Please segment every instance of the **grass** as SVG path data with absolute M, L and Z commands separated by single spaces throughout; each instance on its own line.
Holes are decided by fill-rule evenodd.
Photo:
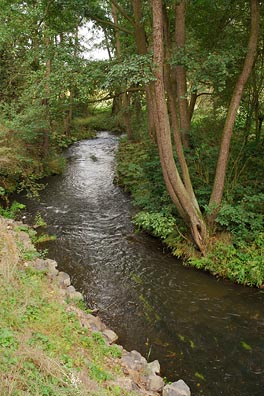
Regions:
M 100 333 L 90 333 L 88 329 L 82 327 L 76 314 L 67 309 L 67 305 L 62 299 L 56 286 L 52 285 L 44 273 L 25 266 L 23 259 L 24 251 L 17 242 L 14 230 L 7 230 L 5 222 L 0 217 L 0 301 L 0 395 L 13 396 L 32 395 L 37 396 L 83 396 L 88 394 L 92 396 L 115 395 L 126 395 L 127 393 L 115 384 L 115 379 L 123 375 L 118 360 L 121 355 L 120 348 L 116 345 L 108 346 Z

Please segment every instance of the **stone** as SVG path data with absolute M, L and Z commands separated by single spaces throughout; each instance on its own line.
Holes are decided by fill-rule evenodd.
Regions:
M 103 332 L 106 328 L 106 327 L 103 323 L 97 315 L 97 317 L 90 314 L 87 314 L 86 317 L 86 323 L 87 323 L 89 328 L 94 332 L 98 332 L 99 331 Z
M 67 297 L 68 297 L 73 300 L 79 300 L 77 301 L 83 300 L 83 296 L 79 291 L 78 293 L 73 285 L 71 285 L 67 287 L 66 292 Z
M 56 278 L 56 280 L 61 287 L 63 288 L 67 288 L 71 284 L 70 277 L 67 273 L 60 271 L 62 272 L 59 272 Z
M 126 377 L 119 377 L 114 380 L 115 381 L 109 382 L 110 387 L 111 385 L 118 386 L 123 390 L 127 392 L 132 392 L 138 388 L 136 383 L 130 378 Z
M 47 277 L 50 279 L 54 280 L 57 276 L 59 272 L 56 268 L 49 268 L 47 273 Z
M 108 343 L 111 344 L 115 343 L 118 339 L 118 336 L 113 330 L 107 329 L 102 332 L 104 333 L 102 333 Z
M 153 374 L 149 376 L 147 380 L 147 389 L 150 391 L 157 392 L 161 391 L 164 386 L 164 382 L 162 378 L 159 376 L 155 374 Z
M 67 287 L 66 292 L 70 294 L 76 293 L 74 292 L 76 291 L 74 286 L 72 285 L 71 285 Z
M 155 360 L 155 361 L 148 363 L 147 364 L 146 370 L 145 370 L 147 374 L 160 374 L 160 364 L 158 360 Z
M 46 260 L 37 258 L 33 263 L 33 267 L 37 270 L 42 271 L 46 271 L 47 269 L 47 265 Z
M 143 371 L 146 367 L 147 366 L 147 362 L 145 358 L 138 352 L 134 350 L 130 352 L 125 352 L 122 357 L 122 360 L 125 365 L 128 369 L 139 371 Z
M 62 298 L 66 297 L 66 290 L 65 289 L 59 288 L 58 291 L 59 296 L 64 297 Z
M 73 297 L 75 301 L 76 300 L 79 301 L 84 300 L 84 298 L 82 294 L 83 293 L 81 293 L 77 291 L 76 290 Z
M 57 262 L 51 259 L 47 259 L 45 260 L 46 262 L 47 267 L 50 271 L 50 269 L 56 269 L 58 264 L 57 263 Z
M 184 381 L 180 379 L 180 380 L 169 385 L 166 385 L 163 390 L 162 396 L 191 396 L 190 388 L 188 386 Z
M 74 312 L 77 316 L 82 326 L 82 327 L 87 328 L 92 331 L 96 331 L 96 332 L 100 331 L 103 332 L 106 328 L 106 327 L 99 317 L 89 314 L 85 312 L 76 306 L 71 304 L 67 306 L 66 311 L 69 312 Z M 78 293 L 79 293 L 83 300 L 83 296 L 79 292 L 76 292 L 75 296 L 78 296 Z

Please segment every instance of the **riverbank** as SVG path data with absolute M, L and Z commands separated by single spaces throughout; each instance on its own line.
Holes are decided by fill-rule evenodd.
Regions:
M 216 229 L 208 238 L 205 255 L 201 255 L 194 245 L 189 231 L 177 212 L 166 189 L 161 170 L 157 148 L 153 143 L 144 141 L 138 142 L 132 142 L 124 139 L 120 142 L 116 158 L 117 164 L 116 182 L 126 191 L 130 193 L 133 204 L 137 209 L 137 213 L 134 217 L 133 221 L 138 230 L 142 230 L 160 239 L 170 250 L 173 255 L 183 260 L 184 265 L 193 267 L 209 272 L 214 276 L 228 279 L 235 283 L 262 288 L 264 287 L 264 262 L 263 257 L 264 239 L 263 226 L 264 222 L 263 205 L 263 193 L 257 191 L 251 196 L 245 196 L 239 200 L 234 198 L 232 202 L 225 200 L 216 220 Z M 198 197 L 201 203 L 205 203 L 210 186 L 200 188 Z M 240 186 L 242 191 L 248 189 L 247 180 Z M 205 211 L 209 208 L 204 205 Z
M 1 317 L 0 340 L 1 363 L 0 370 L 0 394 L 11 395 L 36 394 L 45 395 L 86 395 L 101 396 L 106 395 L 127 396 L 162 395 L 167 396 L 190 395 L 189 388 L 182 380 L 167 386 L 159 375 L 160 369 L 158 361 L 149 363 L 136 351 L 128 352 L 121 346 L 115 344 L 118 337 L 112 330 L 108 329 L 102 321 L 84 308 L 83 296 L 71 285 L 70 276 L 57 270 L 57 262 L 42 258 L 33 245 L 30 238 L 30 228 L 21 223 L 0 217 L 0 249 L 1 265 L 0 269 L 1 295 Z

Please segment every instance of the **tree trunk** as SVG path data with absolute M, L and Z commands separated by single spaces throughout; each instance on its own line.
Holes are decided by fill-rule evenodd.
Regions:
M 194 241 L 201 251 L 205 252 L 205 247 L 207 235 L 207 231 L 206 226 L 202 218 L 200 210 L 196 208 L 182 181 L 174 161 L 169 118 L 165 94 L 163 62 L 164 64 L 164 52 L 163 43 L 164 39 L 163 32 L 163 23 L 162 0 L 153 0 L 153 38 L 154 60 L 154 73 L 156 78 L 153 91 L 156 110 L 155 113 L 155 120 L 157 140 L 161 164 L 165 182 L 169 193 L 177 209 L 184 220 L 190 228 Z
M 180 125 L 183 144 L 185 148 L 189 148 L 189 141 L 190 119 L 189 108 L 187 96 L 187 88 L 186 71 L 184 66 L 180 65 L 176 65 L 176 71 L 177 93 L 179 110 L 180 120 Z M 185 19 L 186 9 L 185 0 L 181 0 L 180 2 L 176 2 L 175 13 L 176 11 L 175 26 L 175 36 L 176 50 L 179 52 L 185 50 Z
M 131 125 L 131 121 L 130 102 L 130 96 L 126 91 L 122 96 L 124 109 L 123 110 L 123 116 L 128 140 L 132 140 L 133 138 L 133 134 Z
M 134 27 L 134 31 L 138 55 L 146 55 L 148 52 L 146 37 L 146 35 L 143 23 L 142 0 L 133 0 L 133 6 L 134 20 L 135 22 Z M 154 104 L 151 92 L 151 84 L 145 87 L 146 93 L 146 100 L 148 120 L 148 129 L 149 135 L 152 140 L 155 140 L 155 123 L 154 119 L 155 109 L 155 104 Z
M 45 107 L 46 120 L 48 124 L 47 128 L 44 129 L 43 134 L 43 149 L 42 154 L 44 158 L 48 154 L 50 142 L 50 124 L 51 124 L 50 120 L 49 101 L 50 93 L 49 80 L 51 73 L 51 58 L 49 53 L 47 61 L 46 59 L 46 61 L 45 84 L 45 98 L 42 102 Z M 45 41 L 45 45 L 47 52 L 49 52 L 50 42 L 50 38 L 46 33 Z
M 180 166 L 182 174 L 184 185 L 194 204 L 198 211 L 199 210 L 199 206 L 193 190 L 192 184 L 187 163 L 185 158 L 180 128 L 178 117 L 176 110 L 176 106 L 177 98 L 173 89 L 172 76 L 173 74 L 169 63 L 170 55 L 170 51 L 171 45 L 169 31 L 168 20 L 165 6 L 163 8 L 163 14 L 164 36 L 165 53 L 166 61 L 164 67 L 164 80 L 167 93 L 168 101 L 168 105 L 170 114 L 171 124 L 173 132 L 174 140 L 177 156 Z
M 127 92 L 126 92 L 121 95 L 121 105 L 122 117 L 126 132 L 129 140 L 133 139 L 132 138 L 131 116 L 129 106 L 130 99 L 129 98 Z M 118 30 L 115 30 L 115 41 L 116 53 L 118 61 L 121 62 L 122 50 L 121 46 L 120 33 Z M 116 6 L 112 3 L 112 14 L 115 25 L 118 25 L 118 15 Z M 124 87 L 121 87 L 121 92 L 125 90 Z
M 258 0 L 250 0 L 251 14 L 251 29 L 247 53 L 242 71 L 235 86 L 229 107 L 223 132 L 222 140 L 219 154 L 214 183 L 209 205 L 213 211 L 209 214 L 208 219 L 209 224 L 213 224 L 219 210 L 223 195 L 229 153 L 232 134 L 237 113 L 245 85 L 252 70 L 256 53 L 259 32 L 260 8 Z

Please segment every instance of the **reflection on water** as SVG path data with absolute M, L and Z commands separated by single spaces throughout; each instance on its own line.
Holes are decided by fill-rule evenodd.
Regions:
M 206 274 L 184 267 L 164 250 L 155 238 L 134 234 L 130 219 L 132 210 L 128 197 L 113 183 L 114 169 L 114 153 L 119 139 L 103 131 L 97 139 L 76 143 L 65 153 L 69 164 L 63 175 L 49 178 L 47 188 L 41 193 L 40 202 L 27 200 L 28 209 L 27 220 L 32 220 L 39 211 L 48 224 L 48 232 L 57 235 L 57 241 L 48 243 L 49 257 L 57 259 L 60 269 L 69 273 L 75 286 L 85 294 L 89 306 L 98 308 L 101 316 L 120 335 L 120 342 L 128 349 L 137 349 L 151 360 L 158 358 L 162 365 L 163 375 L 172 380 L 182 378 L 190 385 L 193 395 L 216 396 L 222 395 L 243 396 L 262 396 L 264 392 L 264 296 L 263 291 L 235 286 L 226 281 L 219 281 Z

